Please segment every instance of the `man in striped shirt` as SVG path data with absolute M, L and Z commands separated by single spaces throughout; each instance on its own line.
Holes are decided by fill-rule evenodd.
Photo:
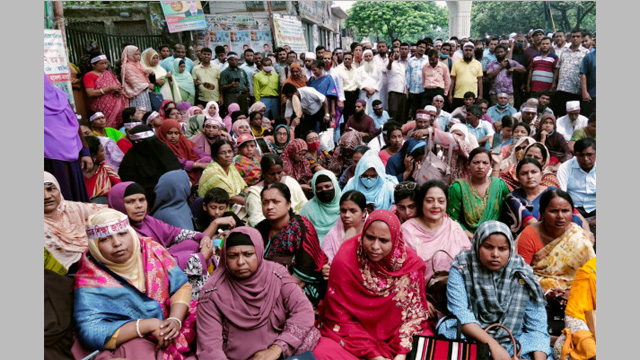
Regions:
M 551 52 L 551 39 L 548 37 L 544 37 L 541 42 L 540 52 L 534 55 L 529 66 L 529 74 L 527 84 L 527 92 L 531 92 L 531 97 L 538 97 L 541 92 L 550 89 L 552 84 L 554 71 L 555 71 L 558 61 L 558 56 Z

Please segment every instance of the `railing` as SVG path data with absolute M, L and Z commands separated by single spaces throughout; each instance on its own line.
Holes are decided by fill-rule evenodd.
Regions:
M 67 26 L 66 29 L 67 44 L 70 53 L 69 58 L 72 63 L 79 65 L 78 61 L 84 53 L 84 49 L 90 40 L 95 40 L 104 53 L 112 64 L 122 55 L 122 44 L 125 42 L 130 42 L 137 46 L 142 51 L 150 47 L 157 48 L 162 42 L 162 35 L 116 35 L 94 32 Z

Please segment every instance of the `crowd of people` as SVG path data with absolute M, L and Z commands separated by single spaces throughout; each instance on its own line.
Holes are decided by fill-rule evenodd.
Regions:
M 401 40 L 353 43 L 349 49 L 317 47 L 315 52 L 297 53 L 286 46 L 265 53 L 246 48 L 240 55 L 219 45 L 213 49 L 198 45 L 191 60 L 183 44 L 146 49 L 127 43 L 113 67 L 96 42 L 90 42 L 74 82 L 82 91 L 77 112 L 70 107 L 66 94 L 44 79 L 44 171 L 45 357 L 81 359 L 93 353 L 97 358 L 162 359 L 333 359 L 405 360 L 419 336 L 460 337 L 489 345 L 492 359 L 508 359 L 519 351 L 521 359 L 595 359 L 595 341 L 584 314 L 595 309 L 596 150 L 595 36 L 581 29 L 550 33 L 537 29 L 527 33 L 479 38 L 422 39 L 411 44 Z M 521 345 L 515 350 L 507 331 L 498 328 L 483 330 L 496 322 L 508 329 Z M 449 272 L 446 287 L 431 286 L 442 271 Z

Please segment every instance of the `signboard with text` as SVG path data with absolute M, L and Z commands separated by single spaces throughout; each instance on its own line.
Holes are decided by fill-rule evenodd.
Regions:
M 257 52 L 262 52 L 265 44 L 269 44 L 269 48 L 272 41 L 272 36 L 268 19 L 266 18 L 262 19 L 247 15 L 207 15 L 207 37 L 206 35 L 207 46 L 213 50 L 216 46 L 222 46 L 227 45 L 231 51 L 236 52 L 240 57 L 244 53 L 244 49 L 248 47 Z
M 44 29 L 44 73 L 53 85 L 65 91 L 74 110 L 75 110 L 75 105 L 70 78 L 69 64 L 67 54 L 62 37 L 61 31 L 53 29 Z
M 298 53 L 305 52 L 308 50 L 306 42 L 302 23 L 294 16 L 280 16 L 275 13 L 273 17 L 275 33 L 276 47 L 281 47 L 289 44 L 290 48 Z
M 194 30 L 201 30 L 207 27 L 204 13 L 200 3 L 200 1 L 162 1 L 161 4 L 162 8 L 167 24 L 170 33 Z

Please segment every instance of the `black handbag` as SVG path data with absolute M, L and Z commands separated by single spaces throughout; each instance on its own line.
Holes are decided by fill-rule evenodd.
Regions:
M 164 100 L 163 95 L 159 92 L 149 92 L 149 97 L 153 111 L 159 111 L 161 107 L 161 105 Z

